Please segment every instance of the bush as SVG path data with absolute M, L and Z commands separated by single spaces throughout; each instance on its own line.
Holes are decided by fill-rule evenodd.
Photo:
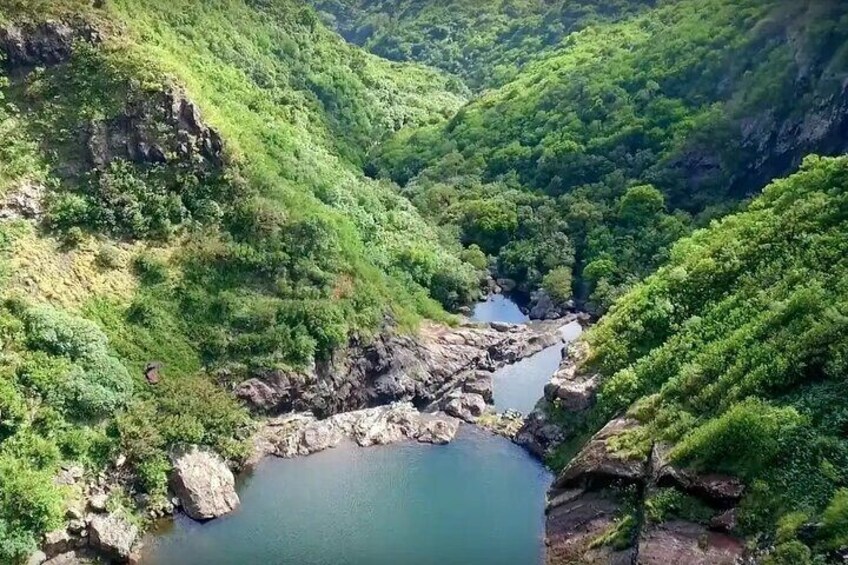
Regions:
M 103 244 L 99 249 L 96 256 L 96 260 L 97 264 L 106 269 L 117 269 L 123 266 L 123 258 L 119 249 L 113 245 L 107 244 Z
M 488 259 L 486 255 L 477 244 L 473 244 L 462 250 L 460 257 L 463 261 L 471 265 L 476 269 L 480 271 L 486 270 L 488 266 Z
M 542 282 L 542 287 L 551 297 L 556 303 L 563 304 L 569 301 L 572 296 L 572 276 L 571 269 L 564 267 L 560 267 L 551 271 L 544 276 Z
M 149 252 L 142 252 L 133 259 L 133 270 L 143 283 L 150 285 L 160 284 L 168 279 L 168 269 L 164 262 L 157 258 Z
M 97 325 L 87 320 L 73 316 L 67 313 L 48 306 L 36 306 L 27 310 L 24 316 L 28 342 L 31 347 L 59 356 L 64 356 L 73 360 L 95 358 L 105 354 L 107 347 L 107 338 Z
M 828 549 L 833 550 L 845 548 L 848 544 L 848 489 L 842 488 L 836 492 L 822 515 L 822 524 L 820 533 L 824 546 Z

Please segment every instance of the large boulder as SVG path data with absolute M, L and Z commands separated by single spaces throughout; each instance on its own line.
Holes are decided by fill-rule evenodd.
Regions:
M 228 513 L 237 508 L 240 502 L 235 489 L 235 480 L 233 474 L 220 456 L 210 450 L 194 446 L 177 451 L 172 455 L 173 471 L 171 481 L 173 490 L 182 502 L 186 514 L 196 520 L 206 520 L 215 518 Z
M 646 477 L 648 454 L 643 457 L 626 457 L 615 452 L 610 446 L 610 441 L 614 438 L 637 428 L 639 424 L 634 420 L 627 418 L 619 418 L 611 421 L 592 437 L 575 458 L 569 463 L 558 477 L 555 483 L 555 488 L 564 488 L 580 484 L 586 484 L 599 478 L 603 482 L 616 481 L 626 483 L 641 483 L 645 481 Z
M 450 399 L 445 406 L 444 411 L 448 414 L 473 424 L 485 411 L 487 406 L 485 399 L 480 394 L 459 392 Z
M 138 536 L 138 530 L 136 526 L 117 514 L 93 516 L 89 524 L 89 543 L 92 548 L 113 559 L 120 561 L 125 561 L 129 559 L 134 545 Z

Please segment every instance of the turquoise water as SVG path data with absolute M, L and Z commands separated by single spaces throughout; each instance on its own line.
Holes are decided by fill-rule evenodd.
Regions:
M 306 457 L 290 460 L 266 458 L 251 475 L 240 477 L 241 507 L 232 514 L 202 525 L 180 515 L 147 541 L 143 565 L 214 565 L 245 564 L 350 565 L 531 565 L 543 562 L 544 498 L 552 477 L 538 462 L 508 440 L 463 424 L 455 441 L 443 447 L 412 443 L 364 448 L 348 445 Z M 559 363 L 561 346 L 556 346 L 494 375 L 494 393 L 497 406 L 528 412 L 542 394 L 542 388 Z M 474 311 L 481 321 L 526 322 L 515 303 L 497 296 Z
M 510 442 L 465 425 L 450 445 L 434 447 L 411 443 L 369 448 L 345 446 L 295 460 L 266 459 L 240 486 L 241 508 L 231 515 L 200 525 L 182 516 L 150 546 L 145 565 L 289 564 L 306 565 L 414 565 L 445 564 L 528 565 L 542 563 L 544 499 L 551 477 L 534 459 Z

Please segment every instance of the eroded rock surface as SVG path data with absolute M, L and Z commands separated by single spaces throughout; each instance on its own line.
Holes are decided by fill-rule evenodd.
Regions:
M 172 456 L 173 470 L 171 480 L 172 489 L 180 500 L 187 515 L 196 520 L 206 520 L 218 517 L 228 513 L 237 508 L 240 502 L 235 489 L 235 480 L 233 474 L 220 456 L 209 450 L 193 446 L 186 449 L 177 451 Z
M 316 419 L 313 415 L 301 413 L 279 417 L 268 422 L 255 439 L 257 454 L 270 454 L 287 458 L 307 455 L 338 446 L 343 440 L 350 440 L 363 447 L 389 444 L 407 440 L 416 440 L 423 443 L 445 444 L 451 441 L 458 430 L 459 421 L 444 414 L 421 413 L 410 403 L 397 403 L 390 405 L 339 414 L 322 420 Z
M 744 556 L 744 545 L 740 540 L 726 534 L 709 531 L 701 525 L 683 521 L 671 521 L 656 527 L 652 527 L 643 533 L 639 546 L 638 563 L 645 565 L 734 565 Z
M 256 410 L 273 414 L 310 411 L 320 417 L 396 402 L 411 402 L 420 407 L 426 407 L 442 399 L 452 390 L 465 387 L 465 392 L 477 394 L 490 401 L 491 384 L 482 375 L 537 353 L 543 349 L 562 341 L 561 324 L 555 322 L 530 326 L 503 324 L 477 325 L 470 324 L 454 328 L 427 324 L 417 336 L 384 333 L 368 344 L 355 344 L 341 357 L 317 365 L 308 371 L 259 371 L 237 387 L 236 394 Z

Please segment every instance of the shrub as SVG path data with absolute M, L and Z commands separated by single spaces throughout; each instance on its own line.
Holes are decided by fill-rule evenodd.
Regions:
M 143 283 L 150 285 L 160 284 L 168 279 L 168 272 L 166 264 L 148 252 L 144 252 L 133 258 L 133 270 Z
M 31 347 L 56 355 L 68 357 L 73 360 L 95 358 L 105 354 L 107 346 L 107 338 L 97 325 L 87 320 L 73 316 L 67 313 L 48 306 L 38 306 L 28 309 L 24 316 L 28 341 Z
M 831 550 L 841 549 L 848 546 L 848 488 L 842 488 L 836 492 L 822 515 L 822 524 L 820 533 L 824 546 Z
M 103 244 L 99 249 L 96 256 L 97 264 L 106 269 L 117 269 L 123 266 L 123 258 L 119 249 L 113 245 L 107 244 Z
M 569 301 L 572 296 L 572 276 L 571 269 L 564 267 L 559 267 L 544 275 L 542 282 L 542 286 L 555 302 L 563 304 Z

